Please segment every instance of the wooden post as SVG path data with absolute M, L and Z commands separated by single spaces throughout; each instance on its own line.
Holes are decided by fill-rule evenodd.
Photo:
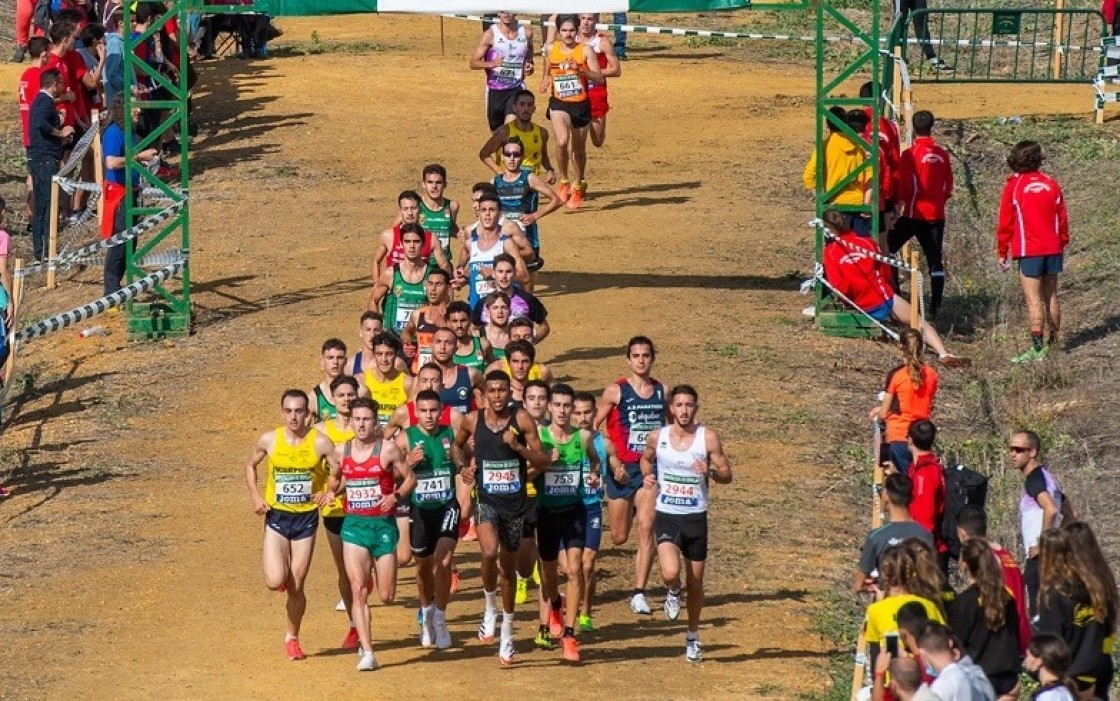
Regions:
M 1063 12 L 1065 3 L 1064 0 L 1055 0 L 1054 31 L 1052 53 L 1053 58 L 1052 63 L 1052 78 L 1056 80 L 1061 78 L 1062 71 L 1063 57 L 1062 51 L 1064 43 L 1064 17 Z
M 441 55 L 445 55 L 445 18 L 441 15 L 439 19 L 440 23 L 440 35 Z
M 922 273 L 919 268 L 919 257 L 916 247 L 911 246 L 909 261 L 911 269 L 910 290 L 910 301 L 911 305 L 910 320 L 910 327 L 916 330 L 920 330 L 921 318 L 919 312 L 920 297 L 919 286 L 918 282 Z
M 51 183 L 51 200 L 50 207 L 48 257 L 47 284 L 48 289 L 54 289 L 56 285 L 56 262 L 58 235 L 58 226 L 60 191 L 60 187 L 56 176 Z
M 99 137 L 95 137 L 92 142 L 92 148 L 94 160 L 94 177 L 100 192 L 103 196 L 104 190 L 104 164 L 102 146 L 101 141 Z M 104 206 L 103 197 L 99 197 L 97 203 L 97 217 L 99 232 L 102 223 L 105 211 Z M 95 110 L 92 114 L 92 123 L 91 128 L 95 130 L 100 130 L 100 123 L 101 113 Z
M 855 659 L 850 700 L 857 701 L 859 692 L 863 686 L 864 676 L 865 676 L 866 652 L 865 624 L 860 622 L 860 630 L 856 644 Z
M 13 341 L 15 327 L 18 323 L 19 301 L 22 291 L 23 279 L 20 275 L 23 267 L 23 258 L 15 258 L 14 263 L 14 268 L 12 280 L 12 287 L 9 304 L 11 309 L 11 317 L 13 321 L 13 328 L 7 330 L 9 339 L 8 357 L 4 365 L 3 377 L 6 384 L 11 382 L 11 374 L 13 369 L 16 353 Z

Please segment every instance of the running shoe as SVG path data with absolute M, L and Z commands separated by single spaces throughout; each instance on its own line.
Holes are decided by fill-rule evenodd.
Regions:
M 453 568 L 451 572 L 450 585 L 450 593 L 454 594 L 460 590 L 461 582 L 460 574 L 458 570 Z
M 514 645 L 514 641 L 512 636 L 507 637 L 503 636 L 500 643 L 499 655 L 500 663 L 504 666 L 508 666 L 512 665 L 515 653 Z
M 1048 347 L 1045 346 L 1041 348 L 1036 348 L 1032 347 L 1025 352 L 1013 357 L 1011 361 L 1014 364 L 1021 364 L 1045 359 L 1048 353 Z
M 516 585 L 515 602 L 518 606 L 524 604 L 528 601 L 528 580 L 518 576 Z
M 340 599 L 336 604 L 335 611 L 346 612 L 347 608 L 345 603 L 343 599 Z
M 11 61 L 15 63 L 22 63 L 26 57 L 27 51 L 27 46 L 23 45 L 17 45 L 12 57 Z
M 633 595 L 630 601 L 630 607 L 633 613 L 643 615 L 647 615 L 651 614 L 651 610 L 642 592 L 638 592 Z
M 5 498 L 11 496 L 11 491 L 8 487 L 0 486 L 0 498 Z
M 699 639 L 686 637 L 686 656 L 689 662 L 699 662 L 702 660 L 701 647 Z
M 422 618 L 420 628 L 420 632 L 421 646 L 426 649 L 432 647 L 435 637 L 435 632 L 434 622 L 430 617 L 427 621 Z
M 477 534 L 475 521 L 472 518 L 469 523 L 468 529 L 466 535 L 460 539 L 466 542 L 470 542 L 477 541 Z
M 448 627 L 445 620 L 444 622 L 435 624 L 435 645 L 437 648 L 442 650 L 450 648 L 452 645 L 452 638 Z
M 539 649 L 548 651 L 553 650 L 555 646 L 552 635 L 549 631 L 539 631 L 534 639 L 534 645 Z
M 938 356 L 939 362 L 947 367 L 954 368 L 970 366 L 971 361 L 967 358 L 947 353 Z
M 373 671 L 377 669 L 378 665 L 372 651 L 363 651 L 357 665 L 357 671 Z
M 483 619 L 478 630 L 478 636 L 480 640 L 485 643 L 489 643 L 493 641 L 495 634 L 497 619 L 497 611 L 485 611 Z
M 561 638 L 561 645 L 564 659 L 571 662 L 579 662 L 580 658 L 578 642 L 574 636 L 565 636 Z
M 580 189 L 573 189 L 569 198 L 566 203 L 566 205 L 569 209 L 576 210 L 580 208 L 584 199 L 584 192 Z
M 929 60 L 929 65 L 932 70 L 936 72 L 947 73 L 954 73 L 956 68 L 947 63 L 939 57 L 934 57 Z
M 561 611 L 550 607 L 549 616 L 549 631 L 554 638 L 558 638 L 562 636 L 564 631 L 564 621 Z
M 306 657 L 299 644 L 298 638 L 288 638 L 285 643 L 285 650 L 289 660 L 304 660 Z
M 541 582 L 540 576 L 539 565 L 539 561 L 534 563 L 534 567 L 531 576 L 531 578 L 535 586 L 539 587 Z
M 572 190 L 570 181 L 561 180 L 555 189 L 560 199 L 565 200 L 571 195 Z
M 578 621 L 580 632 L 590 632 L 594 631 L 594 625 L 593 618 L 590 616 L 580 614 Z
M 534 272 L 538 271 L 543 268 L 545 264 L 545 260 L 538 254 L 534 260 L 526 264 L 526 266 L 529 272 Z
M 348 632 L 341 646 L 345 650 L 356 650 L 359 648 L 360 644 L 358 633 L 354 627 L 350 627 Z
M 416 618 L 417 626 L 422 629 L 424 626 L 423 610 L 422 607 L 418 607 Z
M 675 595 L 672 591 L 667 591 L 663 607 L 667 619 L 673 621 L 678 620 L 680 613 L 680 594 L 679 590 Z

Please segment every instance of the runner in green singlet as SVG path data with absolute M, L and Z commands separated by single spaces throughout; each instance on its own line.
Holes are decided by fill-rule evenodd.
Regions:
M 404 257 L 399 264 L 384 269 L 371 295 L 369 307 L 372 310 L 382 309 L 386 325 L 399 335 L 409 320 L 413 311 L 426 303 L 425 281 L 430 268 L 422 253 L 422 230 L 417 226 L 402 225 L 401 238 Z
M 419 222 L 425 230 L 436 236 L 448 260 L 452 260 L 451 241 L 458 229 L 456 221 L 459 210 L 459 203 L 443 196 L 447 182 L 447 171 L 441 164 L 430 164 L 423 167 Z M 431 262 L 435 262 L 434 254 Z
M 336 338 L 330 338 L 322 344 L 320 362 L 325 378 L 308 393 L 309 401 L 309 406 L 314 407 L 313 411 L 316 421 L 324 421 L 335 418 L 338 414 L 334 404 L 331 389 L 331 383 L 340 376 L 346 373 L 347 355 L 347 348 L 344 342 Z
M 462 365 L 483 372 L 487 367 L 491 350 L 489 342 L 485 339 L 473 334 L 471 322 L 471 311 L 468 303 L 464 301 L 456 301 L 448 306 L 446 316 L 448 326 L 455 335 L 456 345 L 453 362 L 458 365 Z

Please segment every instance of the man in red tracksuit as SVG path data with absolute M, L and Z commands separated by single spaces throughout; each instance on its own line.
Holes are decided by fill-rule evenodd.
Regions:
M 1018 261 L 1021 281 L 1028 312 L 1031 337 L 1031 348 L 1011 360 L 1014 364 L 1044 359 L 1050 347 L 1057 343 L 1060 326 L 1060 310 L 1057 296 L 1058 276 L 1064 266 L 1064 252 L 1070 241 L 1068 214 L 1061 189 L 1057 182 L 1039 170 L 1043 160 L 1042 148 L 1036 141 L 1021 141 L 1012 148 L 1007 160 L 1009 167 L 1015 172 L 1007 180 L 1002 194 L 997 232 L 997 252 L 1001 269 L 1009 271 L 1011 258 Z M 1046 345 L 1042 344 L 1044 323 L 1049 327 L 1049 336 Z
M 953 178 L 949 155 L 930 135 L 936 119 L 928 110 L 915 112 L 912 121 L 915 137 L 913 145 L 902 154 L 896 174 L 895 195 L 902 213 L 889 239 L 889 250 L 893 254 L 912 238 L 916 238 L 924 253 L 929 267 L 932 292 L 929 309 L 931 316 L 937 314 L 944 295 L 945 277 L 943 254 L 945 223 L 945 205 L 952 194 Z
M 910 304 L 896 294 L 889 281 L 891 267 L 873 257 L 882 252 L 873 239 L 862 237 L 845 227 L 843 215 L 836 210 L 827 210 L 822 215 L 824 227 L 832 233 L 822 252 L 822 263 L 826 279 L 831 286 L 869 316 L 883 324 L 893 318 L 901 323 L 909 323 Z M 948 353 L 937 331 L 923 319 L 920 330 L 926 345 L 936 353 L 943 364 L 952 367 L 968 364 L 968 360 Z
M 932 452 L 936 434 L 936 426 L 929 419 L 912 423 L 907 433 L 913 462 L 908 472 L 913 488 L 910 509 L 912 518 L 933 535 L 939 565 L 943 573 L 948 574 L 949 550 L 942 531 L 942 524 L 945 513 L 946 488 L 942 466 L 937 456 Z

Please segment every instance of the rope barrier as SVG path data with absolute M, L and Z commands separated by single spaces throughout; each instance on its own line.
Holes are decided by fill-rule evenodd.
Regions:
M 79 169 L 82 161 L 92 145 L 94 137 L 101 135 L 99 129 L 90 128 L 74 146 L 69 157 L 61 166 L 57 175 L 64 176 L 69 175 Z
M 143 220 L 132 227 L 116 234 L 107 239 L 86 245 L 68 256 L 58 258 L 54 261 L 56 265 L 62 265 L 79 258 L 104 250 L 132 239 L 155 228 L 172 217 L 185 206 L 186 200 L 175 203 Z M 37 263 L 21 270 L 19 276 L 23 277 L 41 272 L 49 266 L 49 261 Z
M 168 250 L 150 253 L 134 263 L 140 267 L 149 267 L 170 265 L 182 257 L 182 253 L 177 249 L 168 249 Z M 64 265 L 60 266 L 64 270 L 76 265 L 86 265 L 103 264 L 107 255 L 104 251 L 83 256 L 69 258 Z
M 58 314 L 25 327 L 15 334 L 14 341 L 25 341 L 53 333 L 103 313 L 128 301 L 139 295 L 151 290 L 171 277 L 180 274 L 187 264 L 187 257 L 181 257 L 177 261 L 158 270 L 143 278 L 137 280 L 118 291 L 71 310 Z
M 66 194 L 72 194 L 76 191 L 95 192 L 99 192 L 101 188 L 96 182 L 86 182 L 67 178 L 60 176 L 53 176 L 55 181 Z
M 719 31 L 640 25 L 605 23 L 596 23 L 595 28 L 601 31 L 617 31 L 621 33 L 739 39 L 816 42 L 817 36 L 785 34 L 771 34 L 747 32 Z M 945 46 L 1000 47 L 1054 47 L 1067 51 L 1084 51 L 1101 52 L 1101 47 L 1064 46 L 1064 44 L 1051 42 L 1024 42 L 1008 40 L 955 40 L 935 39 L 919 40 L 915 38 L 907 38 L 906 43 L 911 45 L 928 44 Z M 453 14 L 442 14 L 442 17 L 479 22 L 486 21 L 497 22 L 497 17 L 479 15 Z M 866 43 L 858 36 L 825 36 L 821 39 L 828 43 Z M 554 27 L 554 22 L 546 21 L 540 24 L 546 27 Z M 529 20 L 519 20 L 520 24 L 528 25 L 534 23 Z M 888 37 L 881 37 L 879 43 L 886 43 Z

